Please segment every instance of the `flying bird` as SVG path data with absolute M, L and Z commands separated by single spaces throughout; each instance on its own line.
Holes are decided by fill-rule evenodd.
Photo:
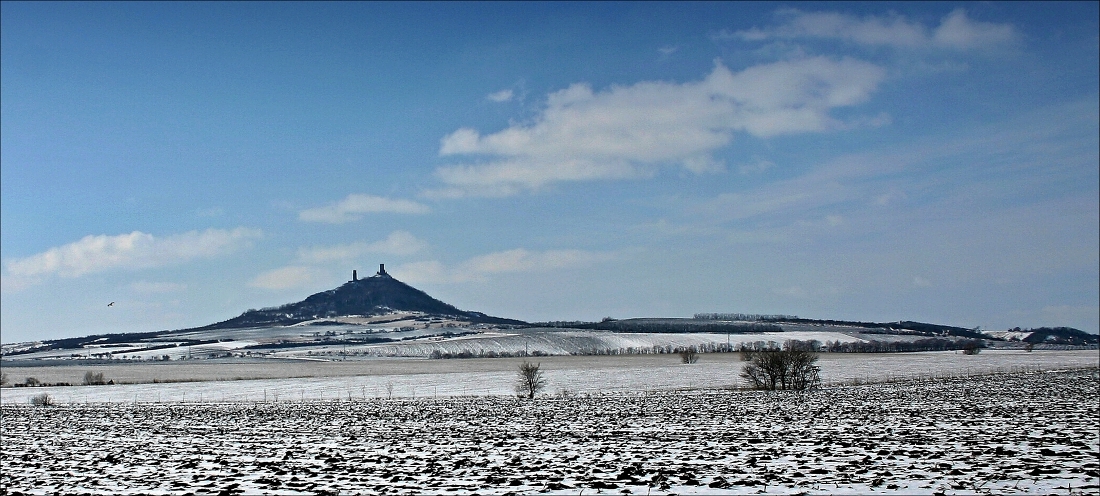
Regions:
M 106 306 L 110 307 L 114 305 L 116 303 L 113 301 L 111 302 Z

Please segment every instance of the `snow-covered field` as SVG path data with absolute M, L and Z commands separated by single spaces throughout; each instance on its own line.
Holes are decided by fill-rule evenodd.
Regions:
M 375 358 L 370 360 L 326 361 L 270 359 L 240 360 L 202 360 L 106 365 L 86 365 L 70 362 L 55 366 L 3 367 L 11 382 L 23 382 L 27 376 L 49 383 L 67 382 L 79 385 L 86 371 L 101 372 L 106 379 L 133 384 L 31 388 L 3 388 L 0 392 L 0 404 L 26 404 L 31 397 L 45 392 L 61 403 L 147 402 L 272 401 L 393 397 L 442 397 L 480 395 L 510 395 L 520 359 L 456 359 L 448 360 Z M 743 364 L 737 353 L 705 353 L 696 364 L 681 364 L 678 355 L 566 356 L 530 357 L 541 365 L 548 383 L 547 392 L 590 393 L 730 388 L 740 385 L 739 373 Z M 954 351 L 880 354 L 825 353 L 820 355 L 821 377 L 827 383 L 875 382 L 916 377 L 963 376 L 999 372 L 1100 366 L 1097 350 L 1059 351 L 986 350 L 977 355 L 965 355 Z
M 428 329 L 409 326 L 388 330 L 356 325 L 312 327 L 299 326 L 203 331 L 173 335 L 178 341 L 137 342 L 104 346 L 94 345 L 76 349 L 59 349 L 7 356 L 12 361 L 45 360 L 79 360 L 110 355 L 114 359 L 146 361 L 167 358 L 171 360 L 220 357 L 228 353 L 238 356 L 289 358 L 328 358 L 369 359 L 381 357 L 427 357 L 434 352 L 456 354 L 464 352 L 481 353 L 514 353 L 524 352 L 554 355 L 591 354 L 610 351 L 623 353 L 663 348 L 732 346 L 760 344 L 778 346 L 788 340 L 853 342 L 866 340 L 860 333 L 813 330 L 743 334 L 708 333 L 626 333 L 545 328 L 505 329 L 483 329 L 476 327 L 441 327 L 445 322 Z M 327 332 L 333 339 L 384 338 L 393 341 L 367 344 L 324 343 Z M 917 339 L 924 336 L 874 335 L 873 339 Z M 172 346 L 181 343 L 180 339 L 213 340 L 205 344 Z M 23 343 L 6 346 L 9 351 L 36 343 Z M 263 344 L 268 348 L 247 348 Z M 280 342 L 288 343 L 285 347 L 277 347 Z M 402 321 L 397 324 L 416 323 Z
M 509 396 L 381 399 L 360 397 L 307 401 L 200 403 L 67 403 L 53 407 L 34 407 L 20 401 L 2 405 L 0 490 L 5 493 L 64 494 L 250 493 L 255 494 L 508 494 L 669 494 L 718 493 L 741 494 L 1098 494 L 1100 437 L 1094 420 L 1100 416 L 1100 374 L 1093 370 L 1034 372 L 832 387 L 805 394 L 717 390 L 647 392 L 643 389 L 519 400 Z M 680 370 L 703 370 L 704 361 Z M 927 356 L 921 366 L 941 359 Z

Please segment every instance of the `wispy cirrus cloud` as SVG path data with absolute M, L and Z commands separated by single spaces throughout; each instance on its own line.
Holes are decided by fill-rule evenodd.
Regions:
M 724 169 L 711 153 L 730 144 L 736 131 L 762 137 L 845 129 L 861 123 L 881 124 L 889 121 L 881 116 L 852 123 L 833 118 L 831 110 L 864 103 L 887 75 L 883 68 L 852 58 L 811 57 L 757 65 L 735 73 L 719 62 L 703 80 L 683 83 L 649 81 L 597 91 L 582 82 L 548 95 L 545 109 L 529 124 L 515 124 L 499 132 L 484 135 L 472 128 L 459 129 L 441 139 L 439 154 L 444 157 L 468 156 L 483 159 L 473 163 L 448 165 L 434 171 L 445 187 L 425 192 L 425 196 L 447 197 L 476 196 L 506 196 L 560 182 L 636 178 L 650 175 L 657 166 L 674 163 L 699 173 Z
M 405 231 L 394 231 L 383 240 L 368 243 L 364 241 L 330 246 L 316 246 L 299 249 L 298 256 L 299 260 L 304 263 L 323 263 L 333 261 L 348 261 L 367 254 L 376 254 L 402 256 L 412 255 L 427 248 L 428 243 Z
M 159 282 L 137 281 L 130 284 L 130 288 L 137 293 L 146 294 L 158 294 L 178 292 L 186 290 L 187 286 L 186 284 L 170 282 Z
M 518 248 L 473 257 L 453 266 L 448 266 L 438 261 L 422 261 L 398 265 L 391 273 L 407 282 L 458 283 L 479 280 L 489 276 L 499 274 L 536 272 L 581 267 L 613 259 L 615 255 L 611 253 L 572 249 L 535 251 Z
M 365 255 L 383 255 L 397 257 L 407 257 L 423 251 L 428 248 L 429 244 L 406 231 L 399 230 L 391 233 L 384 239 L 372 242 L 364 241 L 332 245 L 303 247 L 298 250 L 297 258 L 289 265 L 263 272 L 248 282 L 249 286 L 269 290 L 281 290 L 313 287 L 330 284 L 337 279 L 336 273 L 353 270 Z
M 658 49 L 659 54 L 664 58 L 666 58 L 677 52 L 681 47 L 678 45 L 666 45 L 659 48 Z
M 195 231 L 161 237 L 139 231 L 118 235 L 89 235 L 75 242 L 52 248 L 34 255 L 5 262 L 7 277 L 14 277 L 28 284 L 44 276 L 77 277 L 117 269 L 129 270 L 159 267 L 181 263 L 198 258 L 210 258 L 225 255 L 247 245 L 262 234 L 261 230 L 241 227 L 232 230 L 214 229 Z
M 616 253 L 569 249 L 535 251 L 519 248 L 475 256 L 453 265 L 448 265 L 436 260 L 418 261 L 388 266 L 388 272 L 403 281 L 410 283 L 441 283 L 452 284 L 481 280 L 494 275 L 513 273 L 528 273 L 580 267 L 614 259 Z M 281 290 L 314 286 L 328 283 L 332 278 L 330 270 L 322 264 L 329 262 L 351 260 L 365 253 L 384 253 L 388 251 L 400 251 L 404 254 L 409 254 L 411 250 L 419 250 L 427 244 L 399 230 L 386 239 L 375 243 L 358 243 L 325 247 L 316 247 L 300 250 L 298 261 L 294 264 L 261 273 L 249 282 L 249 286 L 270 290 Z
M 1097 238 L 1095 181 L 1081 181 L 1081 177 L 1095 178 L 1097 159 L 1097 99 L 1088 99 L 1041 108 L 1008 121 L 993 123 L 962 132 L 939 132 L 900 146 L 876 147 L 833 157 L 798 175 L 708 197 L 686 196 L 677 218 L 659 220 L 641 227 L 666 236 L 726 237 L 739 243 L 784 244 L 833 232 L 852 242 L 862 235 L 873 241 L 889 230 L 891 240 L 901 232 L 920 233 L 918 237 L 950 239 L 962 236 L 975 244 L 1012 239 L 1011 248 L 991 246 L 952 251 L 937 265 L 959 264 L 957 273 L 977 272 L 979 267 L 1011 267 L 1010 271 L 1086 270 L 1091 259 L 1094 268 Z M 922 278 L 941 284 L 943 274 L 917 272 Z M 995 263 L 994 257 L 1009 253 L 1016 257 Z M 967 264 L 957 262 L 971 256 Z M 1057 257 L 1042 255 L 1057 252 Z
M 309 286 L 318 282 L 323 276 L 316 268 L 307 266 L 287 266 L 261 273 L 252 279 L 248 284 L 253 287 L 270 290 L 279 290 Z
M 299 212 L 299 219 L 308 222 L 319 222 L 336 224 L 359 220 L 364 214 L 375 213 L 424 214 L 429 212 L 430 208 L 423 204 L 409 200 L 388 198 L 363 194 L 351 194 L 342 200 L 326 206 L 307 209 Z
M 499 91 L 489 94 L 486 98 L 491 101 L 499 103 L 509 102 L 515 97 L 513 89 L 504 89 Z
M 1019 35 L 1012 25 L 983 22 L 970 19 L 965 10 L 960 8 L 946 15 L 937 27 L 929 27 L 899 15 L 881 16 L 872 15 L 860 17 L 834 12 L 805 12 L 795 9 L 784 9 L 776 13 L 784 22 L 775 26 L 730 32 L 722 32 L 716 37 L 749 41 L 763 41 L 773 39 L 800 39 L 804 38 L 835 39 L 868 46 L 886 46 L 908 49 L 932 48 L 962 50 L 978 50 L 1007 46 L 1017 41 Z

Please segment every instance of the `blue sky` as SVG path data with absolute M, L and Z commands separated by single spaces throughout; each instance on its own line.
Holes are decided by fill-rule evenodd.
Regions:
M 460 308 L 531 321 L 689 315 L 699 312 L 783 313 L 821 319 L 914 320 L 988 329 L 1068 325 L 1096 333 L 1100 324 L 1100 120 L 1098 3 L 493 3 L 485 4 L 271 3 L 2 3 L 2 8 L 2 98 L 0 102 L 0 270 L 3 342 L 198 326 L 229 318 L 245 310 L 295 301 L 385 265 L 392 275 Z

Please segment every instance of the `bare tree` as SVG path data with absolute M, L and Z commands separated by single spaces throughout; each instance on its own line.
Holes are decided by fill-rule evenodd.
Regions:
M 546 382 L 540 370 L 540 364 L 535 364 L 525 361 L 519 366 L 518 376 L 515 387 L 517 395 L 524 396 L 531 400 L 540 391 L 546 387 Z
M 46 393 L 42 393 L 42 394 L 34 396 L 30 399 L 31 404 L 35 406 L 51 406 L 55 404 L 54 400 L 50 395 Z
M 692 364 L 698 362 L 698 354 L 694 346 L 693 346 L 682 349 L 679 354 L 683 364 Z
M 754 389 L 777 390 L 802 390 L 811 389 L 820 384 L 819 368 L 815 364 L 818 358 L 816 354 L 810 351 L 794 345 L 788 341 L 781 350 L 753 352 L 749 361 L 742 369 L 741 375 Z

